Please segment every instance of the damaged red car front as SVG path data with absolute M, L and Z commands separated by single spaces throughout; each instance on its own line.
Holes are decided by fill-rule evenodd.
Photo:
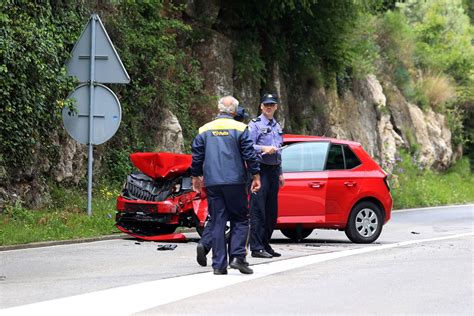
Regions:
M 192 189 L 191 175 L 189 170 L 191 163 L 191 155 L 162 152 L 158 153 L 135 153 L 130 155 L 131 161 L 140 171 L 132 173 L 128 177 L 121 194 L 117 199 L 116 227 L 123 232 L 144 240 L 152 240 L 159 236 L 173 233 L 180 226 L 197 228 L 198 233 L 202 233 L 207 214 L 207 204 L 205 199 L 201 200 Z

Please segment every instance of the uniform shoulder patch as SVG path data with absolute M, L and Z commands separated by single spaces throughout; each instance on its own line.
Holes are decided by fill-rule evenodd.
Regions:
M 261 121 L 261 118 L 259 117 L 252 119 L 252 122 L 256 122 Z

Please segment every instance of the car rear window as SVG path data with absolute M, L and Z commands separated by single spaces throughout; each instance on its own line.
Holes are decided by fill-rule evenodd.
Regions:
M 282 150 L 282 166 L 283 172 L 293 172 L 316 171 L 321 171 L 324 169 L 324 165 L 329 144 L 328 142 L 304 142 L 292 144 Z
M 326 170 L 335 170 L 352 169 L 361 164 L 360 160 L 358 158 L 349 147 L 350 146 L 345 145 L 335 144 L 331 144 L 328 155 L 326 166 Z
M 344 145 L 344 154 L 346 165 L 346 169 L 352 169 L 356 167 L 361 164 L 360 160 L 358 158 L 350 148 L 349 146 Z

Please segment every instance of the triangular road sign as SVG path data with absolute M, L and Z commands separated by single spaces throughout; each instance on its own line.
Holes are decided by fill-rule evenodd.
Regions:
M 95 70 L 94 81 L 102 83 L 130 83 L 130 78 L 117 53 L 98 15 L 93 14 L 73 49 L 71 57 L 67 64 L 68 75 L 77 77 L 80 82 L 90 82 L 90 66 L 92 19 L 96 19 L 95 28 Z

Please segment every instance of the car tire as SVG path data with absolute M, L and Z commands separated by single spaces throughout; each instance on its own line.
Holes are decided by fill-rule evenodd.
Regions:
M 383 217 L 381 209 L 375 204 L 368 201 L 367 201 L 356 204 L 350 214 L 345 231 L 347 237 L 354 243 L 371 243 L 378 239 L 381 233 L 383 225 Z
M 298 236 L 298 229 L 296 228 L 293 228 L 289 229 L 280 229 L 280 230 L 284 236 L 295 241 L 302 240 L 306 238 L 312 233 L 313 229 L 301 229 L 300 236 Z

